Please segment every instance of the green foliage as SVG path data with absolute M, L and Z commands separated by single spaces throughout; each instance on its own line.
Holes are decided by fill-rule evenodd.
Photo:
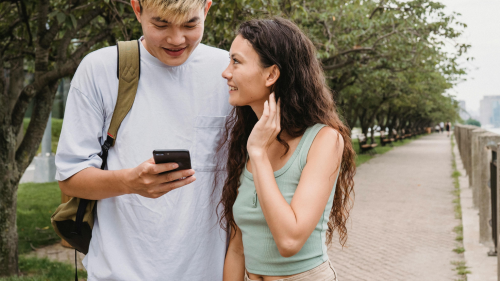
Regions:
M 61 193 L 57 182 L 43 184 L 31 183 L 20 184 L 18 190 L 17 211 L 18 245 L 19 254 L 27 253 L 32 251 L 32 246 L 36 248 L 47 245 L 51 245 L 60 240 L 52 228 L 50 218 L 52 214 L 60 204 L 61 200 Z
M 477 120 L 470 118 L 466 120 L 465 123 L 467 125 L 471 125 L 479 127 L 481 127 L 481 123 Z
M 21 272 L 21 276 L 17 277 L 0 278 L 0 281 L 62 281 L 73 280 L 75 275 L 74 266 L 64 263 L 59 262 L 51 261 L 46 258 L 41 259 L 39 258 L 30 258 L 21 256 L 19 259 L 19 268 Z M 78 270 L 78 278 L 87 278 L 87 273 L 82 270 Z
M 327 81 L 335 92 L 337 103 L 349 125 L 353 128 L 359 120 L 364 133 L 376 123 L 382 126 L 389 125 L 395 128 L 414 128 L 428 126 L 431 121 L 454 120 L 458 119 L 458 105 L 451 96 L 444 95 L 445 91 L 455 84 L 465 72 L 456 62 L 457 58 L 465 54 L 469 45 L 458 45 L 454 54 L 445 53 L 442 48 L 446 40 L 452 40 L 460 36 L 466 25 L 457 21 L 457 13 L 447 15 L 443 12 L 444 4 L 427 0 L 400 1 L 396 0 L 381 1 L 341 0 L 307 1 L 233 1 L 221 0 L 214 4 L 206 22 L 207 29 L 204 38 L 206 43 L 228 50 L 240 23 L 252 18 L 279 16 L 291 19 L 307 34 L 317 48 L 317 56 L 323 63 Z

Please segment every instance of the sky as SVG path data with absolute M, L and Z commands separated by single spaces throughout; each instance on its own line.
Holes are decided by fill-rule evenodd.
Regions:
M 472 62 L 462 61 L 469 70 L 466 77 L 467 81 L 462 82 L 449 91 L 450 94 L 455 95 L 457 100 L 465 100 L 466 104 L 466 108 L 469 113 L 478 113 L 480 101 L 484 95 L 500 95 L 500 0 L 436 0 L 446 5 L 445 11 L 447 14 L 454 11 L 461 14 L 458 18 L 458 20 L 468 25 L 458 42 L 468 43 L 472 46 L 466 56 L 475 57 Z

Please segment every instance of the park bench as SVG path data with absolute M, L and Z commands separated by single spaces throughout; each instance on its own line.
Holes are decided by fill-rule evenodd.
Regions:
M 399 134 L 398 133 L 396 129 L 393 129 L 393 135 L 396 141 L 402 141 L 404 140 L 404 136 Z
M 405 138 L 411 138 L 412 136 L 412 134 L 408 132 L 404 129 L 402 129 L 402 134 L 404 137 Z
M 377 143 L 373 143 L 369 144 L 367 138 L 364 134 L 360 134 L 359 133 L 358 138 L 360 149 L 360 154 L 363 154 L 367 152 L 372 155 L 374 154 L 374 148 L 378 146 L 378 144 Z
M 394 138 L 388 138 L 390 137 L 385 134 L 385 131 L 381 130 L 380 133 L 380 142 L 382 146 L 386 146 L 384 145 L 389 144 L 392 148 L 392 142 L 396 141 L 395 140 Z

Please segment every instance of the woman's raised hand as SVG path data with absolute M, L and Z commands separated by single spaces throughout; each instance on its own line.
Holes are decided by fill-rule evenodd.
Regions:
M 281 130 L 280 123 L 280 102 L 276 102 L 274 91 L 269 97 L 269 100 L 264 103 L 264 108 L 263 113 L 260 119 L 256 124 L 253 129 L 249 137 L 247 144 L 247 148 L 249 155 L 256 153 L 265 153 L 269 147 L 276 138 Z

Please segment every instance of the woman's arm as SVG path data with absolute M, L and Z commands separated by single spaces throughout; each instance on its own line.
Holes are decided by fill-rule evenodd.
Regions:
M 267 150 L 280 131 L 280 105 L 276 103 L 274 94 L 271 94 L 269 100 L 265 102 L 262 116 L 254 127 L 248 140 L 247 145 L 255 185 L 261 207 L 266 220 L 281 255 L 287 257 L 295 255 L 302 247 L 313 231 L 323 213 L 336 180 L 344 146 L 343 139 L 337 131 L 329 127 L 322 128 L 318 133 L 310 148 L 307 158 L 307 163 L 303 170 L 297 188 L 290 205 L 284 198 L 278 188 L 270 161 L 267 154 Z
M 244 252 L 243 249 L 242 234 L 239 228 L 237 226 L 236 229 L 231 229 L 231 236 L 227 254 L 225 260 L 223 274 L 223 281 L 240 281 L 244 280 L 245 266 Z M 234 230 L 236 233 L 234 237 L 233 236 Z
M 282 256 L 287 257 L 295 255 L 303 246 L 315 228 L 323 213 L 336 180 L 343 149 L 343 139 L 337 131 L 330 127 L 323 127 L 314 140 L 309 152 L 306 165 L 302 172 L 298 186 L 290 205 L 284 198 L 278 188 L 267 153 L 261 152 L 255 152 L 250 155 L 252 172 L 260 204 L 274 239 Z

